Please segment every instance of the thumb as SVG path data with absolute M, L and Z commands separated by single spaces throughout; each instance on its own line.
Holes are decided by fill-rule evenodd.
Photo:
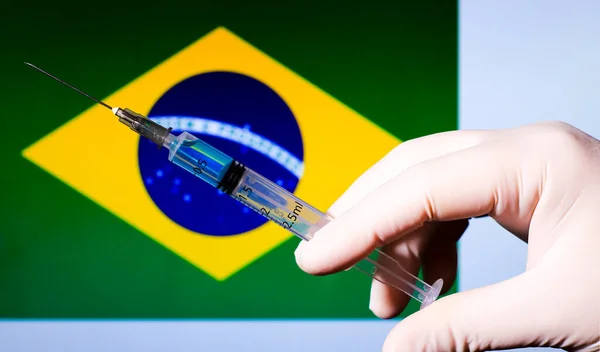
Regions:
M 488 351 L 530 346 L 540 346 L 544 342 L 542 332 L 549 325 L 548 309 L 552 307 L 552 301 L 539 292 L 539 288 L 544 288 L 533 272 L 527 272 L 509 280 L 493 285 L 444 297 L 423 310 L 416 312 L 399 323 L 390 333 L 384 344 L 383 352 L 402 351 Z

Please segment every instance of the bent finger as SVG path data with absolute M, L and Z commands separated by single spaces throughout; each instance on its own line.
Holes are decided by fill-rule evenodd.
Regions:
M 314 274 L 327 274 L 339 271 L 349 267 L 368 255 L 375 249 L 400 238 L 420 227 L 427 221 L 448 221 L 473 217 L 489 213 L 495 208 L 498 194 L 507 193 L 503 188 L 512 183 L 519 170 L 519 162 L 512 151 L 493 144 L 484 144 L 420 163 L 397 176 L 360 201 L 353 207 L 318 231 L 311 241 L 304 243 L 302 250 L 297 255 L 297 262 L 304 271 Z
M 441 278 L 444 283 L 441 292 L 443 294 L 447 292 L 452 286 L 456 278 L 458 257 L 457 252 L 457 242 L 468 227 L 468 220 L 462 220 L 440 223 L 433 235 L 429 244 L 421 257 L 424 281 L 431 283 Z
M 413 276 L 417 276 L 422 263 L 421 256 L 425 246 L 434 233 L 437 224 L 433 223 L 429 223 L 407 235 L 400 241 L 394 242 L 383 247 L 382 251 L 389 257 L 381 256 L 378 258 L 378 262 L 387 268 L 394 269 L 399 265 L 405 270 Z M 372 283 L 369 307 L 372 312 L 380 318 L 387 319 L 395 317 L 405 309 L 410 299 L 408 295 L 394 287 L 388 285 L 374 279 Z M 396 263 L 388 258 L 392 258 Z

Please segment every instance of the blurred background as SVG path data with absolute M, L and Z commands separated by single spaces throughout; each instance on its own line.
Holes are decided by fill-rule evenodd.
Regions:
M 220 125 L 244 128 L 292 155 L 305 168 L 302 174 L 247 145 L 198 129 L 196 134 L 324 210 L 364 170 L 396 143 L 428 134 L 455 129 L 507 128 L 549 119 L 565 120 L 599 139 L 598 101 L 600 45 L 600 3 L 593 1 L 477 1 L 383 2 L 306 1 L 282 4 L 255 1 L 140 3 L 128 0 L 97 3 L 4 1 L 0 6 L 4 36 L 1 59 L 3 90 L 2 148 L 0 248 L 0 351 L 281 351 L 378 351 L 391 327 L 418 308 L 412 302 L 398 319 L 381 321 L 368 311 L 369 279 L 354 270 L 329 277 L 310 277 L 297 268 L 292 254 L 299 241 L 195 180 L 169 167 L 164 154 L 130 134 L 122 140 L 101 133 L 124 129 L 105 111 L 106 120 L 96 120 L 100 107 L 22 64 L 29 61 L 97 96 L 152 116 L 199 117 Z M 458 275 L 451 293 L 502 281 L 525 271 L 527 247 L 488 219 L 476 219 L 460 241 Z M 311 166 L 351 159 L 360 161 L 331 185 Z M 257 235 L 257 249 L 243 261 L 232 255 L 245 236 Z M 160 216 L 141 221 L 137 209 L 154 209 Z M 327 119 L 323 111 L 340 111 L 319 129 L 314 119 Z M 194 245 L 200 253 L 208 243 L 216 249 L 209 255 L 194 257 Z M 217 60 L 220 54 L 234 58 L 226 65 Z M 219 261 L 237 261 L 227 271 Z M 312 151 L 323 144 L 331 143 L 331 149 Z M 358 138 L 365 147 L 354 150 Z M 314 182 L 320 187 L 301 188 Z M 113 164 L 124 168 L 110 171 Z

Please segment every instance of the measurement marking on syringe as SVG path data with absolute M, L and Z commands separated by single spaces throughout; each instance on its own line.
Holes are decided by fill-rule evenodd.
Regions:
M 260 210 L 262 214 L 263 215 L 267 217 L 270 215 L 270 210 L 267 210 L 263 207 L 262 206 Z
M 207 165 L 207 162 L 203 160 L 199 159 L 197 161 L 200 167 L 194 167 L 193 170 L 196 176 L 196 174 L 197 174 L 201 175 L 204 171 Z
M 251 196 L 252 190 L 251 188 L 244 185 L 242 189 L 242 191 L 246 191 L 249 198 L 250 194 Z M 245 202 L 247 202 L 247 198 L 240 193 L 238 194 L 238 198 L 239 198 Z
M 281 213 L 276 210 L 278 209 L 268 209 L 264 207 L 260 207 L 260 211 L 258 210 L 254 207 L 250 205 L 247 198 L 240 194 L 238 194 L 238 200 L 244 205 L 248 207 L 258 213 L 264 216 L 278 224 L 280 223 L 272 216 L 271 215 L 272 210 L 275 214 L 282 215 Z
M 288 229 L 290 229 L 295 223 L 298 219 L 303 208 L 303 205 L 299 203 L 296 201 L 294 201 L 296 205 L 293 211 L 292 212 L 287 214 L 287 218 L 292 221 L 289 222 L 285 221 L 282 222 L 282 226 Z
M 288 213 L 286 218 L 291 221 L 283 221 L 279 219 L 282 218 L 286 219 L 284 216 L 284 212 L 277 208 L 267 208 L 263 206 L 259 208 L 251 205 L 249 199 L 252 193 L 252 189 L 244 185 L 241 189 L 237 196 L 238 200 L 244 205 L 249 207 L 258 213 L 270 219 L 281 226 L 286 229 L 290 229 L 298 220 L 300 216 L 303 209 L 303 205 L 294 200 L 295 206 L 291 213 Z M 243 191 L 247 193 L 247 197 L 240 193 Z M 273 212 L 276 215 L 272 215 Z
M 265 217 L 269 217 L 270 215 L 271 209 L 266 209 L 265 207 L 261 207 L 259 213 Z M 243 204 L 252 208 L 248 203 L 248 198 L 247 198 L 240 193 L 239 192 L 238 197 Z M 252 193 L 252 189 L 251 188 L 244 185 L 241 190 L 247 192 L 247 195 L 249 198 Z

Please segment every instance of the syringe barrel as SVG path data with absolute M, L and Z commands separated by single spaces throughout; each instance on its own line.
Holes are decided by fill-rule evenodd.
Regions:
M 309 241 L 317 231 L 334 219 L 310 205 L 278 185 L 187 132 L 183 133 L 176 137 L 168 137 L 166 147 L 170 149 L 169 160 L 215 187 L 304 240 Z M 396 288 L 422 303 L 420 307 L 424 308 L 436 299 L 440 292 L 442 281 L 438 280 L 432 287 L 413 275 L 402 267 L 397 261 L 379 250 L 375 250 L 366 258 L 354 265 L 355 268 L 381 282 Z

